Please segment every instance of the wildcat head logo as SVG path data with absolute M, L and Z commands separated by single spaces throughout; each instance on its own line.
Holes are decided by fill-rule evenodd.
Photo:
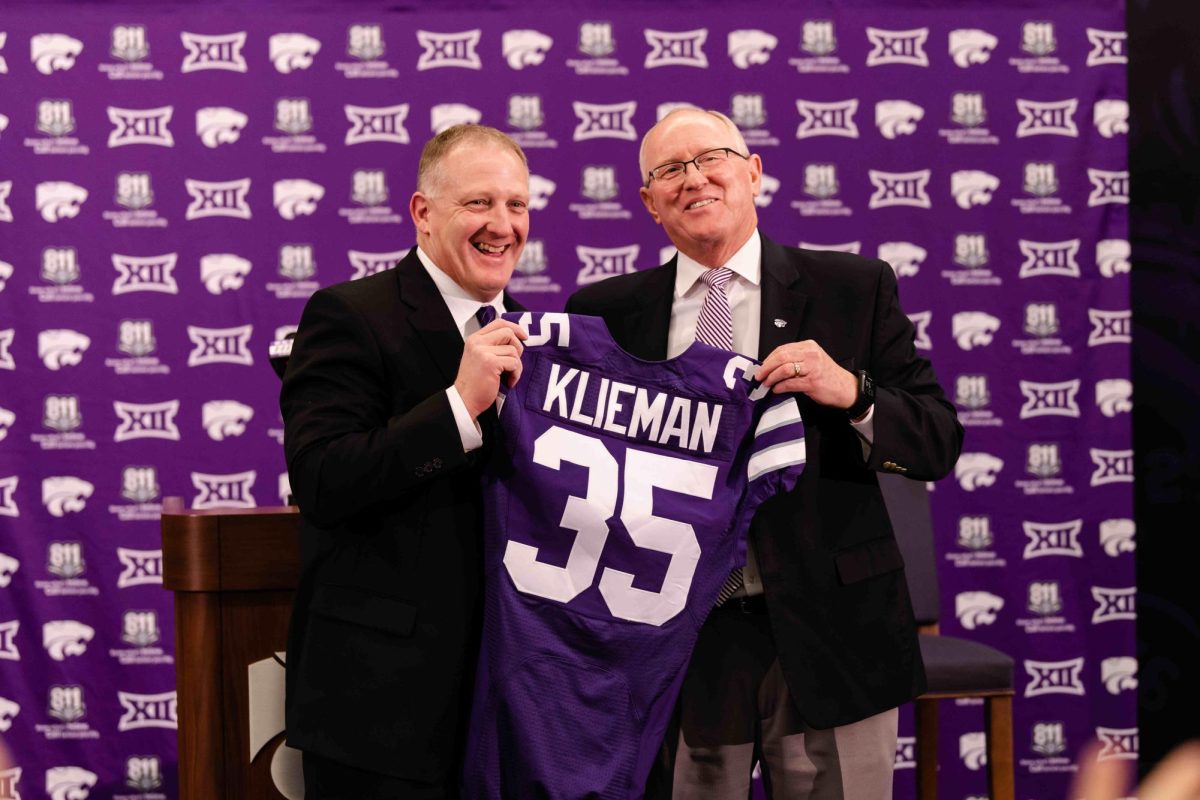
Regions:
M 430 113 L 432 132 L 436 135 L 453 126 L 463 124 L 478 124 L 482 118 L 482 112 L 475 108 L 462 103 L 447 103 L 433 106 Z
M 11 727 L 14 719 L 20 712 L 22 706 L 4 697 L 0 697 L 0 733 L 7 732 Z M 5 795 L 0 794 L 0 797 L 5 797 Z
M 57 620 L 46 622 L 43 626 L 43 645 L 49 655 L 53 660 L 62 661 L 69 657 L 83 655 L 86 651 L 88 643 L 93 639 L 95 632 L 92 627 L 76 620 Z
M 537 66 L 543 63 L 547 52 L 553 44 L 552 38 L 536 30 L 528 29 L 507 30 L 502 36 L 502 53 L 509 67 L 515 70 L 520 70 L 528 66 Z
M 979 453 L 963 453 L 956 464 L 955 469 L 955 476 L 961 487 L 966 491 L 974 491 L 979 488 L 993 486 L 997 475 L 1002 469 L 1005 462 L 989 453 Z
M 888 263 L 893 269 L 898 277 L 909 277 L 917 275 L 920 267 L 927 257 L 927 251 L 919 246 L 909 242 L 900 241 L 898 242 L 886 242 L 879 245 L 878 252 L 878 258 Z
M 73 218 L 78 215 L 81 207 L 88 197 L 88 191 L 82 187 L 66 181 L 51 181 L 37 184 L 35 190 L 35 201 L 37 209 L 46 222 L 55 223 L 62 219 Z
M 982 29 L 960 29 L 949 32 L 949 53 L 952 59 L 957 66 L 965 69 L 973 65 L 986 63 L 989 59 L 992 52 L 998 45 L 997 37 Z
M 243 286 L 245 277 L 252 269 L 252 263 L 238 255 L 227 254 L 210 254 L 200 257 L 200 268 L 201 280 L 205 287 L 211 294 L 219 295 L 227 291 L 236 291 Z
M 875 107 L 875 123 L 884 138 L 893 139 L 903 135 L 911 135 L 916 131 L 917 123 L 924 118 L 924 109 L 916 104 L 906 100 L 895 99 L 878 101 Z
M 1116 557 L 1123 553 L 1133 553 L 1136 548 L 1136 526 L 1133 519 L 1109 519 L 1101 522 L 1099 528 L 1099 537 L 1102 548 L 1109 557 Z
M 992 315 L 979 311 L 957 312 L 952 318 L 952 335 L 960 348 L 967 351 L 980 347 L 990 345 L 996 332 L 1000 326 L 1000 320 Z
M 757 207 L 762 208 L 769 207 L 775 194 L 780 189 L 780 180 L 762 172 L 760 182 L 759 193 L 754 198 L 754 202 Z
M 736 68 L 743 69 L 748 69 L 752 66 L 763 65 L 769 61 L 771 53 L 776 47 L 778 43 L 777 37 L 764 31 L 755 29 L 732 30 L 728 35 L 728 55 Z
M 287 179 L 274 182 L 273 193 L 274 205 L 282 218 L 289 220 L 295 219 L 299 216 L 310 216 L 316 211 L 318 202 L 323 198 L 325 191 L 323 186 L 314 182 L 304 179 Z
M 94 489 L 93 484 L 80 478 L 72 476 L 59 476 L 42 479 L 42 501 L 50 515 L 61 518 L 68 513 L 76 513 L 84 510 L 88 498 L 92 496 Z
M 951 191 L 958 207 L 968 210 L 976 206 L 987 205 L 990 201 L 1000 182 L 997 177 L 986 172 L 977 170 L 965 170 L 951 173 Z
M 98 775 L 79 766 L 59 766 L 50 768 L 46 771 L 45 782 L 45 791 L 51 800 L 86 800 L 89 796 L 89 790 L 94 787 L 98 779 Z
M 544 210 L 547 206 L 550 198 L 556 190 L 556 183 L 542 176 L 530 174 L 529 179 L 529 209 L 534 210 Z
M 0 292 L 3 292 L 6 286 L 6 282 L 13 276 L 13 266 L 7 262 L 0 261 Z
M 20 566 L 20 562 L 16 559 L 0 552 L 0 588 L 7 588 L 11 583 L 13 575 L 17 572 Z M 1 726 L 0 731 L 5 730 Z
M 1132 657 L 1113 657 L 1102 660 L 1101 671 L 1102 681 L 1107 691 L 1113 695 L 1118 695 L 1123 691 L 1136 690 L 1138 683 L 1137 677 L 1138 667 L 1137 659 Z
M 301 33 L 279 33 L 271 36 L 269 40 L 269 57 L 277 71 L 284 74 L 307 69 L 312 65 L 314 56 L 320 51 L 321 44 L 317 39 Z
M 244 434 L 247 422 L 252 418 L 254 413 L 251 407 L 233 400 L 215 400 L 204 403 L 202 407 L 202 424 L 211 439 L 218 441 Z
M 79 40 L 65 34 L 53 33 L 44 33 L 31 36 L 30 44 L 31 60 L 37 70 L 44 75 L 49 75 L 58 70 L 69 70 L 75 65 L 75 61 L 82 51 L 83 43 Z
M 972 591 L 957 594 L 955 600 L 955 613 L 964 629 L 973 630 L 979 627 L 996 623 L 997 613 L 1004 607 L 1004 600 L 1000 597 L 985 591 Z
M 1106 138 L 1112 138 L 1118 135 L 1128 134 L 1129 128 L 1129 107 L 1127 101 L 1119 99 L 1104 99 L 1096 102 L 1093 111 L 1093 121 L 1098 132 Z
M 959 755 L 965 766 L 972 771 L 977 771 L 986 767 L 987 759 L 986 739 L 984 732 L 971 732 L 959 736 Z
M 47 368 L 55 371 L 68 366 L 76 366 L 81 362 L 83 354 L 90 345 L 90 338 L 83 334 L 69 329 L 48 329 L 38 333 L 38 356 Z
M 1105 239 L 1097 242 L 1096 251 L 1096 262 L 1101 275 L 1106 278 L 1112 278 L 1119 274 L 1129 273 L 1131 266 L 1131 250 L 1129 241 L 1122 239 Z
M 228 107 L 206 107 L 196 110 L 196 133 L 206 147 L 216 148 L 222 144 L 230 144 L 238 141 L 241 132 L 248 123 L 248 115 Z
M 1130 381 L 1123 379 L 1105 379 L 1097 382 L 1095 393 L 1095 403 L 1105 417 L 1114 417 L 1121 413 L 1128 413 L 1132 411 L 1132 385 Z

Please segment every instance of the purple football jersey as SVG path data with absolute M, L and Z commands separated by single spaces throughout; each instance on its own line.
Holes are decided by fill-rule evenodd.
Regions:
M 792 488 L 806 461 L 800 410 L 791 395 L 773 395 L 753 381 L 755 360 L 697 342 L 674 360 L 645 362 L 619 349 L 600 318 L 552 313 L 504 314 L 528 329 L 519 384 L 507 391 L 499 418 L 501 433 L 486 480 L 484 627 L 463 782 L 465 798 L 640 798 L 675 702 L 697 634 L 730 570 L 745 563 L 745 536 L 755 509 L 771 495 Z

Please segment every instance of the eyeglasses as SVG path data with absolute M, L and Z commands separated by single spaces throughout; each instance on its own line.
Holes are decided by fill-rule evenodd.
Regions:
M 692 159 L 685 161 L 678 161 L 665 163 L 649 171 L 646 187 L 655 180 L 665 183 L 672 183 L 683 178 L 689 164 L 694 165 L 699 173 L 705 173 L 721 168 L 729 159 L 729 155 L 734 155 L 744 160 L 749 157 L 732 149 L 723 147 L 704 151 Z

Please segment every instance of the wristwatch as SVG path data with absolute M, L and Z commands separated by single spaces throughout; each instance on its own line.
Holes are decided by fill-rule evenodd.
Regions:
M 850 420 L 857 420 L 865 414 L 875 402 L 875 384 L 870 374 L 864 370 L 859 370 L 855 373 L 857 380 L 857 396 L 853 404 L 845 411 Z

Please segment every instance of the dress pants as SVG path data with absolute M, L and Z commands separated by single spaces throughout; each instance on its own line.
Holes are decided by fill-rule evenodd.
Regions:
M 701 629 L 681 693 L 678 714 L 680 722 L 674 762 L 671 796 L 676 800 L 745 800 L 749 797 L 753 766 L 759 762 L 768 795 L 777 800 L 888 800 L 892 797 L 893 769 L 897 738 L 898 709 L 892 709 L 858 722 L 821 731 L 805 725 L 785 683 L 765 609 L 763 597 L 735 599 L 715 609 Z

